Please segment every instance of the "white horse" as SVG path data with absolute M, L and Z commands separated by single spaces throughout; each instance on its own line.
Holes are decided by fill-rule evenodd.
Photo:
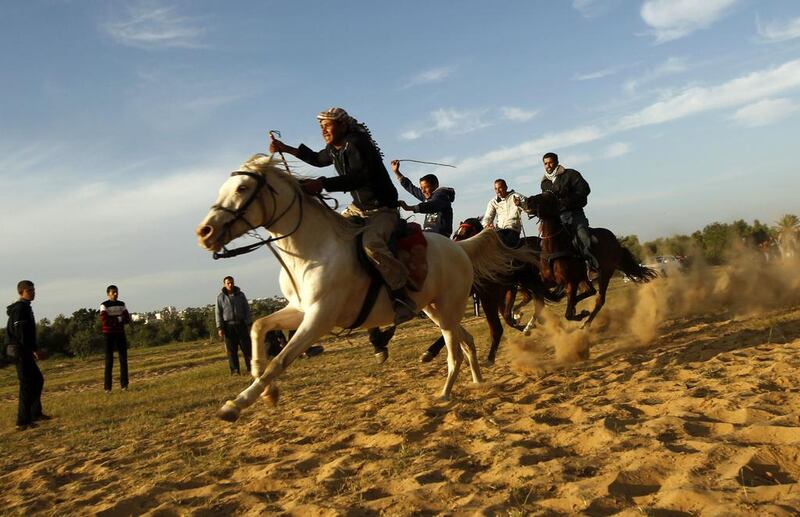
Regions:
M 222 184 L 216 203 L 196 230 L 200 246 L 216 252 L 233 239 L 255 228 L 264 227 L 275 241 L 283 267 L 279 278 L 281 290 L 289 303 L 286 307 L 253 323 L 251 334 L 253 347 L 252 372 L 255 381 L 233 400 L 228 400 L 217 413 L 221 419 L 233 421 L 262 394 L 277 404 L 278 392 L 275 380 L 290 364 L 316 341 L 336 327 L 350 327 L 360 312 L 371 278 L 359 263 L 355 239 L 362 229 L 326 206 L 319 198 L 304 193 L 297 179 L 268 156 L 255 154 Z M 474 383 L 482 382 L 473 338 L 460 324 L 474 278 L 492 280 L 507 271 L 513 258 L 528 262 L 536 260 L 529 252 L 509 249 L 502 244 L 492 230 L 458 243 L 437 234 L 426 233 L 428 269 L 427 278 L 420 290 L 408 294 L 440 328 L 446 342 L 448 373 L 441 395 L 445 400 L 449 397 L 465 352 Z M 383 288 L 375 304 L 359 328 L 370 328 L 393 323 L 394 311 L 388 295 Z M 281 352 L 267 366 L 266 359 L 265 334 L 274 329 L 298 330 Z

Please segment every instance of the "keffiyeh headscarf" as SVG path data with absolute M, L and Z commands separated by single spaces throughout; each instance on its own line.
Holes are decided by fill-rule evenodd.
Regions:
M 382 158 L 384 155 L 375 141 L 366 125 L 360 122 L 346 112 L 343 108 L 337 107 L 332 107 L 327 110 L 321 112 L 317 115 L 317 119 L 321 121 L 325 120 L 342 121 L 347 125 L 349 131 L 359 132 L 365 134 L 370 140 Z

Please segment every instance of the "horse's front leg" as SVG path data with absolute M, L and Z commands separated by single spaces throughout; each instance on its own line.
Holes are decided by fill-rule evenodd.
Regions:
M 602 272 L 599 281 L 599 287 L 595 302 L 595 305 L 591 313 L 582 326 L 584 328 L 589 327 L 596 316 L 605 303 L 606 293 L 610 279 L 610 275 L 606 276 Z
M 218 417 L 227 421 L 233 421 L 237 420 L 242 410 L 253 404 L 263 392 L 269 395 L 273 402 L 277 402 L 278 394 L 276 387 L 271 386 L 271 382 L 275 379 L 298 357 L 310 347 L 313 343 L 332 329 L 336 321 L 337 308 L 342 306 L 338 299 L 332 303 L 316 304 L 306 311 L 297 331 L 284 348 L 269 364 L 264 373 L 254 380 L 252 384 L 238 395 L 235 400 L 228 400 L 218 412 Z
M 269 315 L 256 320 L 251 327 L 252 356 L 251 367 L 251 373 L 254 378 L 259 377 L 265 370 L 267 364 L 266 357 L 267 359 L 265 339 L 267 332 L 274 330 L 293 330 L 297 329 L 303 320 L 304 315 L 302 311 L 294 307 L 288 306 Z
M 484 315 L 490 330 L 491 342 L 490 348 L 487 360 L 490 365 L 494 364 L 498 347 L 503 334 L 503 328 L 498 313 L 498 298 L 502 297 L 503 293 L 496 289 L 490 292 L 482 292 L 480 297 L 481 303 L 484 308 Z
M 576 315 L 577 293 L 578 282 L 570 282 L 568 285 L 568 297 L 567 306 L 565 314 L 565 318 L 570 321 L 579 321 L 589 315 L 589 311 L 583 311 L 579 314 Z
M 514 327 L 516 324 L 513 308 L 517 292 L 517 286 L 514 285 L 506 290 L 501 290 L 499 295 L 498 306 L 507 325 Z

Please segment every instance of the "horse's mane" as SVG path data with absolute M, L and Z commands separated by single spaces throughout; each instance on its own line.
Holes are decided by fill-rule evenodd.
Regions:
M 342 237 L 354 237 L 364 229 L 363 225 L 354 222 L 344 217 L 329 206 L 320 197 L 311 195 L 302 190 L 300 184 L 301 180 L 312 178 L 291 173 L 288 164 L 283 167 L 269 155 L 260 153 L 252 156 L 242 164 L 241 170 L 263 175 L 267 181 L 276 177 L 287 183 L 293 190 L 302 196 L 306 208 L 310 207 L 316 209 L 329 219 L 335 231 Z

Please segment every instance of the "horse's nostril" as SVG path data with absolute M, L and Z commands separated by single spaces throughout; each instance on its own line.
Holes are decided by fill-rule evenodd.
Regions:
M 212 227 L 208 225 L 204 226 L 203 226 L 198 229 L 198 234 L 202 237 L 206 237 L 212 233 Z

